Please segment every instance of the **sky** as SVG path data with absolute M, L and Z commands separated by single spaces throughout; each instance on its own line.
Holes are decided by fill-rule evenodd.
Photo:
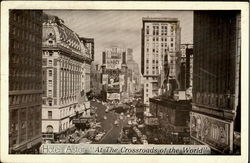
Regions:
M 154 17 L 177 18 L 180 20 L 181 34 L 181 43 L 193 43 L 193 11 L 160 11 L 152 10 L 148 11 L 116 10 L 44 10 L 44 12 L 48 14 L 57 16 L 63 20 L 64 20 L 65 25 L 77 33 L 81 37 L 85 37 L 94 38 L 95 48 L 95 63 L 101 63 L 102 55 L 102 51 L 109 47 L 116 46 L 123 48 L 133 48 L 133 53 L 134 59 L 140 66 L 141 60 L 141 39 L 142 17 Z

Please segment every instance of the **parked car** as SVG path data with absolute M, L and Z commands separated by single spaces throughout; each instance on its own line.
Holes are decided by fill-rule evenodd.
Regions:
M 118 121 L 116 120 L 115 119 L 114 123 L 117 127 L 118 125 Z
M 148 141 L 146 140 L 142 140 L 142 144 L 144 145 L 148 145 Z
M 107 118 L 107 116 L 104 116 L 104 120 L 108 119 Z
M 135 143 L 137 142 L 137 138 L 136 137 L 132 137 L 132 143 L 136 144 Z

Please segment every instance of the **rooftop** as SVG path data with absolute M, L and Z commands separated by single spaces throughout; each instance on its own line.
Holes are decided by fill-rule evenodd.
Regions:
M 145 21 L 172 21 L 176 22 L 180 21 L 176 18 L 168 18 L 158 17 L 160 18 L 153 17 L 155 18 L 151 17 L 143 17 L 142 19 L 143 23 Z

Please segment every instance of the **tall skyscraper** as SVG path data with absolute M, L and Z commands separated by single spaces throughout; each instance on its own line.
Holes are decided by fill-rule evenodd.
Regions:
M 193 79 L 193 92 L 192 111 L 190 115 L 190 121 L 191 125 L 190 134 L 194 141 L 199 144 L 207 144 L 215 151 L 224 154 L 232 153 L 234 148 L 233 144 L 235 130 L 236 131 L 240 132 L 240 117 L 240 104 L 240 55 L 241 31 L 240 24 L 241 20 L 239 11 L 194 11 L 194 36 Z
M 141 32 L 142 36 L 141 53 L 141 72 L 144 78 L 145 78 L 144 87 L 143 101 L 145 104 L 149 104 L 149 98 L 152 97 L 158 96 L 159 94 L 158 76 L 159 76 L 164 67 L 164 60 L 167 59 L 169 63 L 169 79 L 174 79 L 178 84 L 177 78 L 179 71 L 179 62 L 180 48 L 181 34 L 180 36 L 181 29 L 179 25 L 179 20 L 175 18 L 142 18 L 143 27 Z
M 9 110 L 9 147 L 10 153 L 33 153 L 38 151 L 42 139 L 41 130 L 41 120 L 42 98 L 42 27 L 42 10 L 11 10 L 9 20 L 10 27 L 9 40 Z

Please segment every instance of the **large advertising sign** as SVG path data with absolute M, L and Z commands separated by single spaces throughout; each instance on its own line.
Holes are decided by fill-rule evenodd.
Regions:
M 196 140 L 202 143 L 206 144 L 219 151 L 223 153 L 228 153 L 233 150 L 232 149 L 233 141 L 232 142 L 233 136 L 233 122 L 230 122 L 211 117 L 201 114 L 193 112 L 190 112 L 190 136 Z
M 108 90 L 108 91 L 113 92 L 119 92 L 120 88 L 119 75 L 119 73 L 109 73 L 108 76 L 108 88 L 107 86 Z
M 145 124 L 150 126 L 159 125 L 159 121 L 158 118 L 152 117 L 149 117 L 145 118 Z
M 121 59 L 106 59 L 106 68 L 109 69 L 121 69 L 121 65 L 122 61 Z
M 106 59 L 106 68 L 109 69 L 121 69 L 122 59 L 122 49 L 114 48 L 111 49 L 106 51 L 107 56 Z
M 107 99 L 110 100 L 117 100 L 115 99 L 120 100 L 120 93 L 107 93 Z

